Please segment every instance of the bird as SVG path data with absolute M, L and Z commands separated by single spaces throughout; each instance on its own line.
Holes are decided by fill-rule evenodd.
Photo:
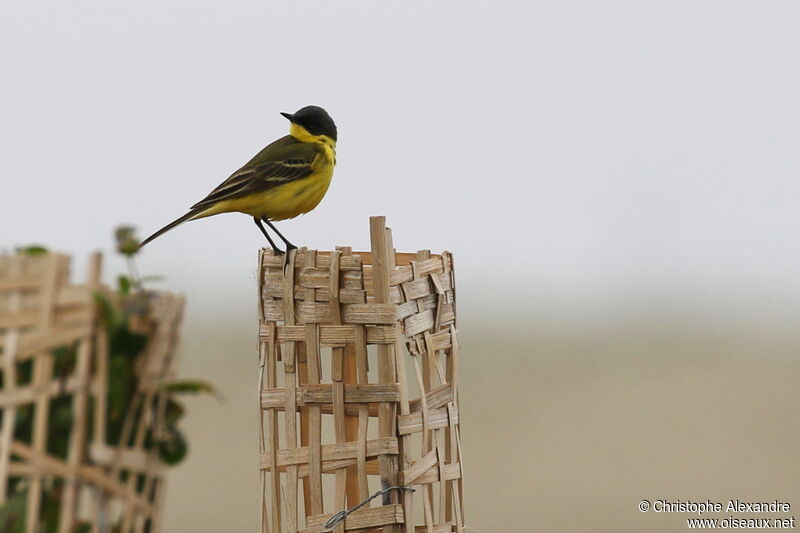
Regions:
M 293 113 L 279 113 L 290 121 L 289 134 L 269 144 L 200 201 L 192 206 L 189 212 L 160 229 L 140 243 L 140 248 L 170 230 L 188 221 L 230 212 L 239 212 L 250 215 L 277 254 L 283 254 L 262 224 L 266 224 L 283 242 L 288 252 L 297 248 L 276 229 L 272 222 L 290 219 L 313 210 L 325 195 L 331 182 L 336 161 L 337 127 L 328 113 L 321 107 L 308 105 Z

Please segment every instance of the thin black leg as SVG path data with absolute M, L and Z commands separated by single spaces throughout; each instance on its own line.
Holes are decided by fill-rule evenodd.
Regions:
M 266 217 L 262 219 L 278 236 L 285 244 L 288 251 L 293 249 L 297 249 L 297 247 L 287 240 L 274 226 Z
M 260 220 L 256 216 L 253 219 L 257 226 L 267 239 L 272 247 L 276 254 L 283 254 L 284 252 L 277 247 L 263 226 Z

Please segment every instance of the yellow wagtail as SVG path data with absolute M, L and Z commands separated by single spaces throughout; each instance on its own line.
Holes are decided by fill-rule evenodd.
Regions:
M 256 224 L 277 253 L 283 253 L 275 244 L 262 224 L 266 223 L 285 244 L 287 250 L 296 249 L 273 225 L 271 221 L 290 219 L 313 210 L 323 198 L 329 188 L 336 160 L 337 127 L 329 115 L 323 108 L 307 105 L 293 114 L 280 113 L 291 122 L 289 134 L 269 144 L 201 201 L 192 206 L 189 212 L 156 232 L 142 242 L 141 247 L 171 229 L 185 222 L 227 212 L 241 212 L 252 216 Z

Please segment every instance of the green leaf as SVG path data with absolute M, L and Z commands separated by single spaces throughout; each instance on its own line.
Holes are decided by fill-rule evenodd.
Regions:
M 158 442 L 158 446 L 160 458 L 168 465 L 174 465 L 182 461 L 185 457 L 188 451 L 188 444 L 185 438 L 181 432 L 174 428 L 170 428 L 167 436 Z
M 185 410 L 183 406 L 178 402 L 172 398 L 169 398 L 166 406 L 164 418 L 164 423 L 168 426 L 175 426 L 179 420 L 183 417 Z
M 4 533 L 24 533 L 25 529 L 25 519 L 27 503 L 27 488 L 13 493 L 0 508 L 0 530 Z
M 44 255 L 48 253 L 48 249 L 41 245 L 31 245 L 23 247 L 18 247 L 16 251 L 19 255 L 36 256 L 40 255 Z
M 132 285 L 131 279 L 127 276 L 123 275 L 119 275 L 117 279 L 118 283 L 118 288 L 119 292 L 123 295 L 129 295 Z
M 100 317 L 102 321 L 109 329 L 114 322 L 115 315 L 113 307 L 111 303 L 106 296 L 106 295 L 99 291 L 93 292 L 93 298 L 98 308 Z
M 216 389 L 209 382 L 201 380 L 178 380 L 162 384 L 160 389 L 177 394 L 210 394 L 218 397 L 220 396 Z
M 118 243 L 118 250 L 122 255 L 129 256 L 134 256 L 138 252 L 140 248 L 140 244 L 138 240 L 131 238 Z
M 61 506 L 61 502 L 58 496 L 61 491 L 58 481 L 51 490 L 45 490 L 41 502 L 41 512 L 42 530 L 47 532 L 54 531 L 58 531 L 58 526 Z
M 115 237 L 117 244 L 117 251 L 126 256 L 130 257 L 136 254 L 140 247 L 139 241 L 135 235 L 135 228 L 132 226 L 118 226 L 115 231 Z
M 121 225 L 115 229 L 115 238 L 117 242 L 133 237 L 135 230 L 135 226 Z

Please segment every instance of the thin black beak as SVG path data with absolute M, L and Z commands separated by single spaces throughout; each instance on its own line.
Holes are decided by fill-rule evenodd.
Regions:
M 286 118 L 291 122 L 294 122 L 293 115 L 293 114 L 283 112 L 279 113 Z

